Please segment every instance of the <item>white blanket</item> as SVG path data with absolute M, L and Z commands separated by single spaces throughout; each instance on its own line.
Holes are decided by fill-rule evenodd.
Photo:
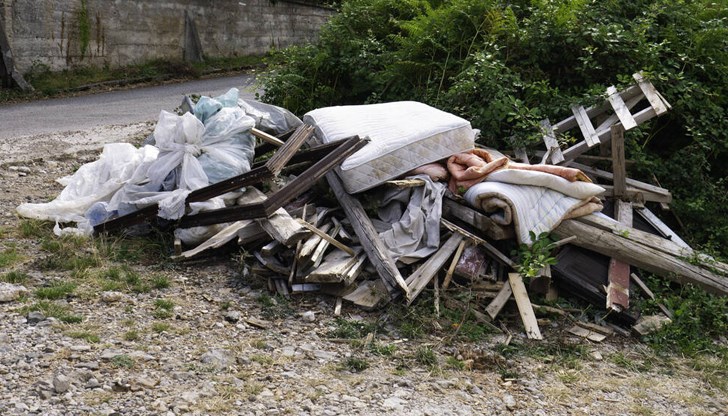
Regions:
M 506 169 L 489 175 L 486 180 L 471 187 L 464 195 L 469 204 L 484 211 L 496 222 L 503 225 L 513 224 L 519 243 L 532 244 L 529 233 L 533 232 L 536 236 L 544 232 L 549 232 L 559 225 L 562 220 L 588 214 L 601 209 L 601 204 L 595 196 L 604 192 L 604 188 L 594 184 L 585 182 L 572 182 L 557 176 L 541 172 L 532 171 L 510 170 Z

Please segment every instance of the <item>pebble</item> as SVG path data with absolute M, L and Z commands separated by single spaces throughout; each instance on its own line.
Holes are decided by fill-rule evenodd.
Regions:
M 37 311 L 32 311 L 27 314 L 26 319 L 28 324 L 34 325 L 45 320 L 46 319 L 45 315 L 41 312 Z
M 515 398 L 513 396 L 509 394 L 505 394 L 502 399 L 506 407 L 511 411 L 515 409 L 517 405 Z
M 4 282 L 0 282 L 0 302 L 11 302 L 16 300 L 22 296 L 28 294 L 28 289 L 23 286 Z
M 55 391 L 60 394 L 65 392 L 69 390 L 71 384 L 71 380 L 66 376 L 62 374 L 57 374 L 53 379 L 52 383 Z
M 236 323 L 240 321 L 241 317 L 241 313 L 238 311 L 227 311 L 223 316 L 225 320 L 232 323 Z
M 306 311 L 301 315 L 303 320 L 309 322 L 315 322 L 316 319 L 313 311 Z
M 101 300 L 106 303 L 113 303 L 121 301 L 124 297 L 124 294 L 120 292 L 112 291 L 106 291 L 101 293 Z
M 234 364 L 236 360 L 234 356 L 230 351 L 222 349 L 212 349 L 207 352 L 203 354 L 200 360 L 203 364 L 209 365 L 221 369 L 226 368 Z

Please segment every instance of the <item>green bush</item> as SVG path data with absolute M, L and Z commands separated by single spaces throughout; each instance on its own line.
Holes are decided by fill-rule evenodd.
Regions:
M 628 174 L 635 179 L 653 181 L 653 175 L 675 195 L 674 212 L 683 223 L 687 238 L 695 245 L 714 249 L 724 257 L 728 255 L 728 198 L 725 194 L 728 165 L 723 162 L 728 156 L 728 3 L 705 0 L 687 1 L 653 0 L 630 1 L 476 0 L 353 0 L 342 2 L 340 13 L 331 19 L 316 44 L 276 51 L 273 68 L 263 77 L 264 100 L 300 113 L 326 106 L 415 99 L 464 117 L 482 131 L 481 142 L 506 150 L 518 146 L 542 148 L 537 122 L 546 117 L 555 122 L 569 115 L 572 103 L 588 105 L 604 98 L 605 86 L 623 87 L 633 82 L 630 74 L 642 70 L 674 108 L 665 115 L 626 133 L 627 157 L 638 161 Z

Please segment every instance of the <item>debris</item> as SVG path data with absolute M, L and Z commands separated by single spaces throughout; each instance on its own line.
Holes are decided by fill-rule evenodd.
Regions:
M 639 336 L 644 336 L 655 332 L 659 330 L 666 325 L 672 322 L 670 318 L 660 315 L 654 315 L 650 316 L 642 316 L 632 328 L 633 332 Z

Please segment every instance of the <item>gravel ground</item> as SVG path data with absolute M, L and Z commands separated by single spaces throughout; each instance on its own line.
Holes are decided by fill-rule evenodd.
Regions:
M 0 253 L 13 253 L 0 266 L 0 275 L 16 272 L 28 275 L 25 281 L 0 285 L 0 414 L 5 415 L 179 415 L 183 414 L 298 415 L 469 415 L 478 414 L 569 415 L 574 414 L 725 415 L 728 407 L 725 391 L 690 359 L 658 356 L 634 339 L 611 337 L 599 345 L 564 333 L 569 324 L 555 319 L 544 324 L 545 343 L 526 341 L 515 318 L 506 327 L 514 336 L 508 347 L 502 334 L 475 342 L 445 338 L 432 328 L 424 328 L 425 336 L 408 341 L 394 323 L 402 308 L 367 313 L 345 304 L 342 315 L 347 321 L 382 322 L 384 328 L 372 342 L 389 350 L 377 354 L 355 342 L 330 338 L 330 333 L 341 325 L 333 316 L 334 298 L 310 295 L 273 305 L 259 283 L 241 275 L 240 268 L 229 256 L 192 264 L 155 264 L 131 263 L 131 271 L 143 279 L 150 275 L 170 283 L 141 293 L 128 290 L 103 291 L 93 278 L 47 267 L 48 247 L 37 237 L 23 237 L 13 210 L 21 202 L 51 200 L 62 188 L 53 181 L 96 157 L 101 143 L 142 139 L 154 126 L 142 124 L 101 128 L 69 134 L 19 138 L 2 144 L 0 211 L 2 227 Z M 48 302 L 83 318 L 79 323 L 62 323 L 59 319 L 21 309 L 39 301 L 37 289 L 58 281 L 73 281 L 78 285 L 72 294 Z M 110 260 L 90 270 L 115 267 Z M 433 351 L 433 355 L 422 358 L 422 351 Z

